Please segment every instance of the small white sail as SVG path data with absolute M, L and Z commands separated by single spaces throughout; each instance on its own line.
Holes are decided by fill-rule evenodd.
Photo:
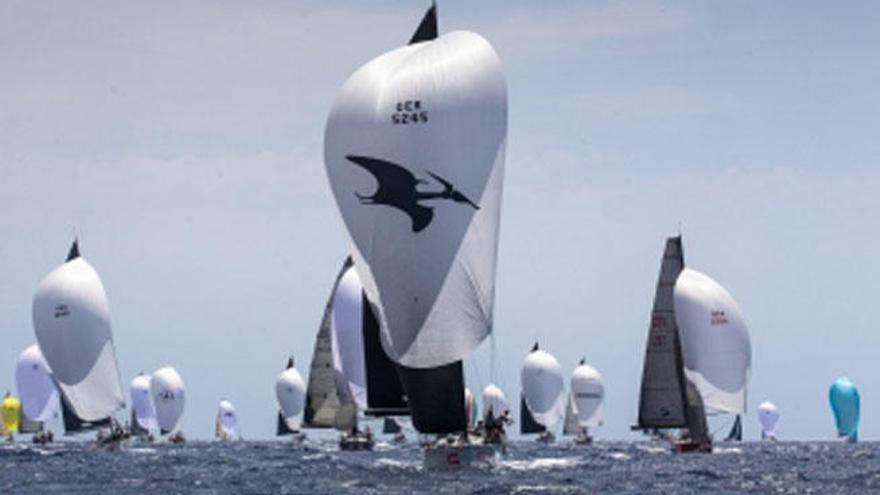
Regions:
M 341 278 L 333 298 L 331 333 L 334 367 L 337 372 L 337 377 L 343 386 L 347 386 L 358 408 L 363 411 L 367 409 L 367 394 L 363 334 L 363 296 L 362 287 L 355 268 L 350 265 Z
M 150 431 L 159 429 L 159 425 L 157 421 L 156 414 L 151 393 L 151 379 L 150 375 L 140 374 L 132 379 L 129 388 L 135 420 L 141 428 Z
M 38 346 L 34 344 L 25 349 L 20 355 L 17 362 L 15 375 L 17 388 L 20 399 L 23 414 L 32 421 L 46 421 L 57 415 L 60 406 L 58 391 L 50 375 L 48 366 Z
M 542 350 L 534 350 L 529 353 L 524 362 L 521 374 L 522 389 L 525 402 L 535 421 L 549 429 L 553 428 L 563 417 L 565 412 L 565 399 L 563 373 L 557 360 L 550 354 Z
M 276 381 L 276 397 L 280 407 L 283 419 L 289 429 L 295 431 L 299 430 L 304 409 L 306 389 L 305 384 L 300 374 L 295 368 L 291 367 L 280 373 Z
M 767 400 L 759 405 L 757 411 L 758 419 L 762 429 L 762 438 L 776 438 L 776 425 L 779 419 L 779 412 L 776 406 Z
M 488 336 L 492 328 L 497 242 L 507 127 L 507 90 L 499 57 L 487 41 L 473 32 L 458 31 L 389 51 L 359 68 L 338 91 L 325 129 L 325 163 L 330 184 L 348 233 L 355 265 L 367 296 L 378 311 L 383 347 L 391 359 L 411 368 L 435 368 L 462 360 Z
M 184 410 L 185 402 L 185 387 L 181 377 L 174 368 L 167 366 L 154 371 L 150 379 L 150 389 L 157 420 L 161 434 L 167 434 L 173 432 L 177 429 Z
M 497 386 L 493 384 L 489 384 L 484 389 L 482 393 L 482 400 L 484 413 L 487 414 L 490 410 L 494 418 L 497 419 L 501 417 L 505 411 L 510 411 L 510 404 L 502 390 Z
M 233 439 L 236 437 L 238 430 L 238 422 L 236 409 L 232 403 L 224 399 L 219 402 L 216 424 L 216 436 L 224 440 Z
M 125 405 L 123 392 L 112 337 L 107 298 L 99 276 L 90 264 L 80 256 L 75 242 L 66 262 L 48 274 L 40 283 L 33 301 L 33 323 L 38 344 L 55 380 L 76 415 L 85 422 L 103 420 Z
M 579 427 L 597 427 L 603 424 L 603 413 L 604 387 L 600 373 L 587 364 L 582 363 L 573 370 L 570 385 L 572 403 Z
M 743 414 L 746 409 L 746 400 L 751 361 L 751 349 L 748 331 L 740 310 L 731 295 L 715 281 L 696 270 L 685 268 L 678 277 L 674 289 L 675 316 L 681 337 L 686 376 L 695 384 L 707 408 L 735 414 Z

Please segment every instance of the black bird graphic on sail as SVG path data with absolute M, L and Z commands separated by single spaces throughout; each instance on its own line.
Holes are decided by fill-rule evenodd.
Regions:
M 426 180 L 417 178 L 414 174 L 402 166 L 385 160 L 362 156 L 347 155 L 347 159 L 363 168 L 372 174 L 378 182 L 378 187 L 372 195 L 366 196 L 356 193 L 355 194 L 362 204 L 386 205 L 401 210 L 411 218 L 413 232 L 418 233 L 425 229 L 432 221 L 434 214 L 432 207 L 419 204 L 425 200 L 448 200 L 458 203 L 465 203 L 478 210 L 479 206 L 461 193 L 447 180 L 429 171 L 425 172 L 443 187 L 443 191 L 421 191 L 416 187 L 421 184 L 427 184 Z

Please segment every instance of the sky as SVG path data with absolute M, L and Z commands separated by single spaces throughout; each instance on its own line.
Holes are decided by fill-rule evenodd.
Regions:
M 630 2 L 493 0 L 481 2 L 439 1 L 440 32 L 467 28 L 489 39 L 503 63 L 509 91 L 509 130 L 492 342 L 487 340 L 465 368 L 470 388 L 480 389 L 492 379 L 516 402 L 521 362 L 536 338 L 570 372 L 582 355 L 603 374 L 606 389 L 605 421 L 598 438 L 634 440 L 640 375 L 654 289 L 665 237 L 682 232 L 687 265 L 710 275 L 734 295 L 749 325 L 753 354 L 745 437 L 759 437 L 754 408 L 765 399 L 778 404 L 781 439 L 831 439 L 835 433 L 827 401 L 828 386 L 837 376 L 848 375 L 862 393 L 862 439 L 880 439 L 880 383 L 876 379 L 879 336 L 873 310 L 878 293 L 880 118 L 880 6 L 862 2 Z M 186 382 L 188 398 L 182 429 L 192 438 L 208 438 L 220 397 L 236 403 L 245 438 L 271 438 L 275 417 L 274 381 L 291 353 L 305 375 L 323 308 L 348 246 L 323 167 L 323 128 L 335 92 L 358 66 L 408 40 L 428 3 L 422 0 L 210 2 L 92 2 L 87 9 L 71 2 L 0 2 L 0 333 L 0 387 L 13 388 L 15 358 L 34 341 L 30 312 L 33 293 L 42 277 L 62 262 L 75 233 L 84 256 L 99 271 L 110 300 L 115 344 L 125 386 L 136 373 L 173 364 Z

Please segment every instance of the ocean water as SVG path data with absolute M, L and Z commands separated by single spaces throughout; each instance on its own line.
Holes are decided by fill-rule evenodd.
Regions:
M 482 494 L 581 493 L 880 493 L 880 443 L 850 444 L 817 442 L 719 444 L 713 454 L 672 455 L 662 442 L 599 442 L 584 448 L 565 443 L 549 447 L 530 442 L 512 443 L 508 454 L 489 467 L 442 472 L 428 471 L 422 467 L 422 451 L 415 445 L 391 446 L 380 443 L 374 452 L 340 452 L 332 442 L 301 445 L 279 442 L 192 442 L 181 447 L 164 444 L 135 444 L 119 452 L 98 451 L 85 444 L 62 442 L 45 448 L 21 444 L 0 446 L 0 494 L 56 493 L 73 494 L 156 494 L 193 493 L 200 494 L 325 493 L 329 494 L 416 493 Z

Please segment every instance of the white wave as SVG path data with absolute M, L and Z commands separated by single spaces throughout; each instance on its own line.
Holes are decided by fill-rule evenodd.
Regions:
M 391 468 L 402 469 L 415 469 L 419 467 L 421 463 L 417 462 L 407 462 L 394 459 L 386 458 L 381 458 L 373 462 L 373 467 Z
M 566 457 L 564 458 L 540 458 L 529 460 L 503 461 L 500 463 L 500 467 L 518 471 L 545 470 L 564 469 L 575 467 L 587 463 L 583 458 L 575 457 Z
M 742 454 L 743 452 L 741 448 L 737 447 L 716 447 L 713 449 L 713 453 L 718 454 Z
M 612 452 L 608 455 L 613 459 L 618 460 L 627 460 L 631 459 L 631 456 L 625 453 L 621 452 Z

